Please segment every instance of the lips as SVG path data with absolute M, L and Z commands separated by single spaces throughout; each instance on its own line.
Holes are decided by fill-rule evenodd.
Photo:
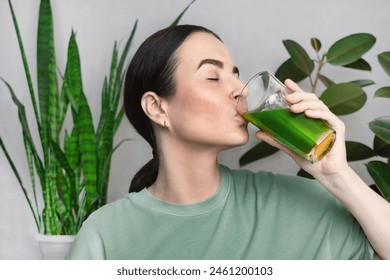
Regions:
M 239 126 L 247 126 L 248 122 L 248 121 L 241 116 L 241 115 L 237 113 L 234 117 L 239 123 Z

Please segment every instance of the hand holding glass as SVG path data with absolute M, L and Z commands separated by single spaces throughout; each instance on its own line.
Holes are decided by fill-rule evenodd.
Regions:
M 285 96 L 290 93 L 283 83 L 267 71 L 263 71 L 258 73 L 249 80 L 242 91 L 237 102 L 237 110 L 243 117 L 282 144 L 293 151 L 300 156 L 312 162 L 320 161 L 334 144 L 336 135 L 334 130 L 327 125 L 323 120 L 307 118 L 303 113 L 294 113 L 290 111 L 288 103 L 285 100 Z

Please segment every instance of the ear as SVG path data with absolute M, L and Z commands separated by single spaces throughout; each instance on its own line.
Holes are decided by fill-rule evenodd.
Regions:
M 141 105 L 146 115 L 155 123 L 161 126 L 165 126 L 166 125 L 167 115 L 163 105 L 163 99 L 154 92 L 149 91 L 143 94 L 141 101 Z

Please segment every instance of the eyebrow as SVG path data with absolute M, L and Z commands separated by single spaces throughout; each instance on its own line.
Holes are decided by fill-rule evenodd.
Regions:
M 222 69 L 223 69 L 224 65 L 224 63 L 222 61 L 214 59 L 208 58 L 207 59 L 203 59 L 198 66 L 197 70 L 198 69 L 202 67 L 202 66 L 206 64 L 210 64 Z M 239 75 L 239 69 L 235 66 L 234 65 L 232 72 Z

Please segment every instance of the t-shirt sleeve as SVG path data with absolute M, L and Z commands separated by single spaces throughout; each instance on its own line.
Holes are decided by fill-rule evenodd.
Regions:
M 333 259 L 367 259 L 371 260 L 377 258 L 374 250 L 369 242 L 360 225 L 350 212 L 340 203 L 338 203 L 334 211 L 334 215 L 329 233 L 329 241 L 330 251 Z
M 106 259 L 105 254 L 103 242 L 100 236 L 97 231 L 92 228 L 90 228 L 84 223 L 83 227 L 80 230 L 75 239 L 67 256 L 67 259 L 72 260 L 99 260 Z

